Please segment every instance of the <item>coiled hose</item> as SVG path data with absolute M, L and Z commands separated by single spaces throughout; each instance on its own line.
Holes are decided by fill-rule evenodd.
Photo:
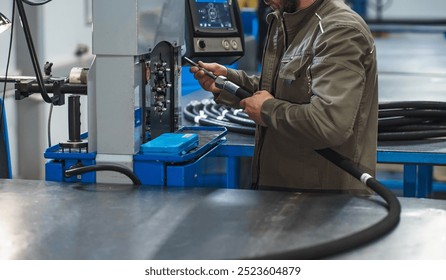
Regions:
M 384 141 L 420 140 L 431 138 L 446 137 L 446 102 L 418 101 L 402 101 L 400 102 L 388 102 L 379 104 L 378 127 L 378 141 Z M 216 104 L 211 99 L 206 99 L 202 101 L 193 101 L 186 106 L 184 110 L 184 115 L 187 120 L 206 126 L 225 126 L 229 131 L 251 135 L 255 135 L 255 124 L 243 111 Z
M 388 102 L 379 104 L 378 133 L 378 140 L 383 141 L 420 140 L 424 139 L 442 137 L 446 136 L 446 102 L 424 101 L 401 101 L 397 102 Z

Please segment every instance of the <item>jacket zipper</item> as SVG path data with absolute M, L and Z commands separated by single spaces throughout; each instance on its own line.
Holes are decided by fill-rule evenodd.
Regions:
M 252 189 L 259 189 L 260 169 L 261 153 L 262 153 L 265 135 L 266 135 L 267 127 L 259 127 L 259 141 L 258 145 L 259 147 L 258 152 L 257 165 L 257 169 L 256 180 L 252 185 Z M 278 62 L 281 63 L 284 54 L 288 46 L 288 41 L 285 23 L 283 17 L 281 20 L 281 25 L 284 38 L 284 44 L 282 52 Z M 275 71 L 276 73 L 271 85 L 272 85 L 271 90 L 275 88 L 278 76 L 278 71 Z M 270 30 L 271 26 L 270 24 L 268 32 L 268 37 L 270 34 Z M 265 48 L 266 50 L 266 45 Z

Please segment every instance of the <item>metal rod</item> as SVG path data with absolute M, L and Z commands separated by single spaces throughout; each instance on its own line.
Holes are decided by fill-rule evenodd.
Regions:
M 81 137 L 80 132 L 81 128 L 80 114 L 81 116 L 80 107 L 80 96 L 69 96 L 68 99 L 68 106 L 69 128 L 69 142 L 81 142 Z

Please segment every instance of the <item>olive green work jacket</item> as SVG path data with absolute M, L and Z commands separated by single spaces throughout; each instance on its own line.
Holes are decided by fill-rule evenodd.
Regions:
M 269 29 L 262 62 L 262 71 L 260 76 L 250 76 L 241 70 L 228 69 L 228 79 L 253 92 L 260 89 L 269 91 L 276 98 L 265 101 L 261 109 L 261 116 L 267 127 L 257 126 L 253 162 L 253 186 L 280 187 L 307 190 L 324 190 L 354 193 L 372 193 L 363 184 L 315 152 L 319 149 L 330 148 L 351 159 L 366 172 L 374 177 L 376 164 L 378 107 L 376 51 L 373 38 L 365 22 L 341 0 L 318 0 L 312 6 L 294 13 L 281 14 L 277 12 L 268 15 Z M 238 107 L 239 100 L 223 91 L 215 98 L 216 102 Z

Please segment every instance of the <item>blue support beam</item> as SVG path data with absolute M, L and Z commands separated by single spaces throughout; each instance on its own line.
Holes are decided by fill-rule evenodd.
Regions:
M 368 17 L 367 16 L 367 0 L 352 0 L 350 1 L 349 1 L 353 10 L 357 12 L 358 14 L 364 18 Z

